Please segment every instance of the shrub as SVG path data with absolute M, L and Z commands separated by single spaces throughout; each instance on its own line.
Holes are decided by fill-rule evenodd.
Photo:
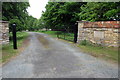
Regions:
M 82 40 L 80 43 L 80 45 L 85 45 L 83 46 L 87 45 L 87 41 L 86 40 Z
M 80 43 L 80 45 L 84 45 L 84 46 L 88 45 L 92 45 L 89 41 L 85 40 L 82 40 Z

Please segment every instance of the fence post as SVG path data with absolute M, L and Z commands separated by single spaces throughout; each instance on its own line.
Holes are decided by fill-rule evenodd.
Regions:
M 78 34 L 77 36 L 78 32 L 78 25 L 79 24 L 75 23 L 74 28 L 74 43 L 77 43 L 77 38 Z
M 65 30 L 64 32 L 64 40 L 65 38 Z
M 57 38 L 59 38 L 59 32 L 57 32 Z

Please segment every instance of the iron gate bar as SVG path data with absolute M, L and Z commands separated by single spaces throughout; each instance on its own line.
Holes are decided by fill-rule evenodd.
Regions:
M 61 31 L 57 33 L 57 37 L 65 40 L 71 41 L 75 43 L 77 43 L 77 38 L 78 28 L 77 23 L 71 26 L 73 26 L 73 29 L 69 29 L 69 30 L 64 29 L 60 30 Z M 68 33 L 68 34 L 67 35 L 67 33 Z

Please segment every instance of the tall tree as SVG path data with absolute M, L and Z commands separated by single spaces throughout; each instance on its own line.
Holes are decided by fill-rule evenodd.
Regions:
M 74 27 L 70 25 L 74 25 L 75 23 L 79 18 L 77 15 L 79 12 L 80 14 L 80 10 L 79 10 L 82 5 L 87 3 L 68 2 L 63 2 L 65 3 L 61 2 L 55 2 L 57 3 L 53 2 L 49 2 L 46 6 L 46 10 L 43 14 L 42 16 L 43 20 L 47 27 L 53 29 L 51 30 L 58 29 L 67 29 L 65 30 L 71 29 Z

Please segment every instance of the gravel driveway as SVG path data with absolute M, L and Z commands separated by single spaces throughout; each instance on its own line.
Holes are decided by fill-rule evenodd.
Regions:
M 46 34 L 33 32 L 29 32 L 30 36 L 29 38 L 30 38 L 29 46 L 19 55 L 14 59 L 9 62 L 2 67 L 2 74 L 3 78 L 117 78 L 118 76 L 118 66 L 96 58 L 88 54 L 82 53 L 78 48 L 71 44 L 63 41 L 52 38 Z

